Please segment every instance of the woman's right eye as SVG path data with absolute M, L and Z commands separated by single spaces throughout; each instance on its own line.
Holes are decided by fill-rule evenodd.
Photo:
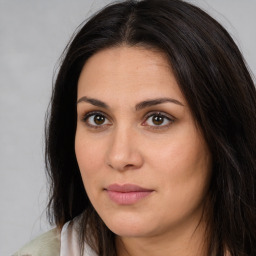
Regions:
M 110 125 L 111 123 L 105 115 L 101 113 L 90 113 L 86 115 L 85 116 L 83 119 L 87 126 L 94 128 L 101 128 L 106 125 Z

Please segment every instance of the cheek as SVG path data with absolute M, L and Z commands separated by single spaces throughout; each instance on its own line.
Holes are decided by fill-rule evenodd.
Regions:
M 99 152 L 100 154 L 100 151 L 96 149 L 98 148 L 92 146 L 88 146 L 88 143 L 84 141 L 78 140 L 76 140 L 75 147 L 76 156 L 79 168 L 84 186 L 84 188 L 91 202 L 93 202 L 93 198 L 97 197 L 97 190 L 94 188 L 98 188 L 98 178 L 99 172 L 95 170 L 100 170 L 100 165 L 98 160 L 100 157 Z
M 175 138 L 168 137 L 158 148 L 156 147 L 153 154 L 147 158 L 154 170 L 157 170 L 157 176 L 158 182 L 169 197 L 176 201 L 184 202 L 188 202 L 194 198 L 192 197 L 202 198 L 207 192 L 211 175 L 211 157 L 208 148 L 203 139 L 199 136 L 198 131 L 194 129 L 190 129 L 190 133 L 186 131 L 175 134 Z
M 159 208 L 163 219 L 166 218 L 166 221 L 175 220 L 177 221 L 172 222 L 177 224 L 187 219 L 200 213 L 202 205 L 204 204 L 208 191 L 211 174 L 211 160 L 207 150 L 203 150 L 204 146 L 200 144 L 195 148 L 185 144 L 177 146 L 174 145 L 164 152 L 158 159 L 162 166 L 158 166 L 159 170 L 158 184 L 160 184 L 159 189 L 163 199 L 162 204 Z M 167 211 L 172 212 L 172 214 L 166 215 Z
M 79 132 L 77 132 L 75 140 L 75 151 L 78 164 L 84 184 L 85 187 L 91 186 L 93 187 L 98 175 L 100 175 L 99 169 L 100 171 L 102 168 L 102 164 L 104 161 L 104 157 L 102 145 L 99 144 L 94 141 L 90 141 L 87 136 L 81 136 Z
M 210 154 L 207 146 L 199 132 L 191 121 L 181 127 L 175 127 L 172 134 L 165 138 L 162 143 L 158 147 L 155 152 L 157 153 L 158 162 L 162 163 L 167 167 L 166 170 L 171 168 L 174 173 L 183 173 L 187 175 L 193 175 L 196 170 L 200 170 L 204 169 L 208 166 L 209 158 Z

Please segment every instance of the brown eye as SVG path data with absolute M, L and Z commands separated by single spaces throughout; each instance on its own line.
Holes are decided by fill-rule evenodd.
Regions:
M 106 118 L 104 116 L 97 114 L 98 115 L 94 115 L 94 122 L 96 125 L 100 125 L 104 124 Z
M 175 119 L 171 116 L 166 114 L 158 113 L 150 113 L 146 118 L 146 120 L 141 124 L 144 126 L 148 126 L 150 128 L 160 129 L 161 128 L 165 128 L 172 124 L 173 123 Z
M 97 128 L 104 127 L 106 125 L 110 125 L 111 123 L 105 115 L 101 113 L 88 113 L 83 119 L 83 120 L 87 125 L 88 126 L 93 128 Z
M 164 124 L 163 123 L 165 118 L 161 115 L 156 115 L 152 117 L 152 120 L 153 124 L 158 125 Z

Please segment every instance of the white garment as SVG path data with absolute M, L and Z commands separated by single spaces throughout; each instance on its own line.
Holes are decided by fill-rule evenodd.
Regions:
M 61 233 L 61 241 L 60 256 L 71 256 L 69 255 L 76 256 L 80 256 L 79 242 L 78 231 L 78 222 L 75 218 L 74 220 L 66 223 L 63 227 Z M 84 248 L 83 256 L 98 256 L 87 243 L 85 243 Z
M 12 256 L 80 256 L 79 241 L 78 233 L 79 223 L 79 216 L 73 220 L 66 223 L 63 227 L 61 232 L 56 228 L 49 231 L 45 233 L 33 240 L 27 244 Z M 83 256 L 98 256 L 91 248 L 88 244 L 84 243 L 84 249 Z

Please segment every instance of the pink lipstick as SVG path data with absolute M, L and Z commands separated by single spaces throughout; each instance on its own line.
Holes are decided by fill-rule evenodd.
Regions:
M 116 203 L 122 205 L 128 205 L 133 204 L 142 199 L 150 195 L 154 190 L 142 188 L 142 187 L 132 184 L 126 184 L 122 185 L 116 184 L 112 184 L 105 189 L 110 199 Z

